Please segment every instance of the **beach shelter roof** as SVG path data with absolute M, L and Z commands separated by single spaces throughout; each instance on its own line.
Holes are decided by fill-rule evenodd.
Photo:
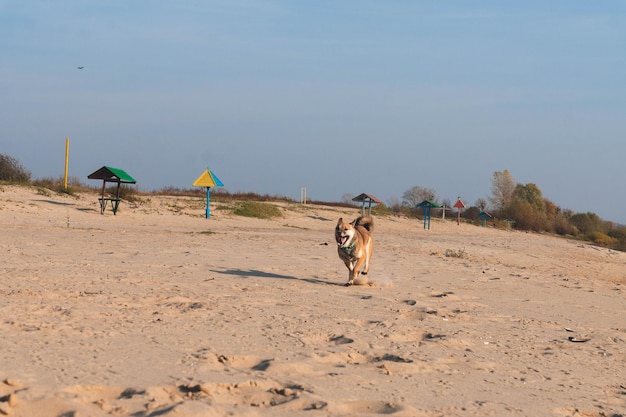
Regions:
M 109 166 L 103 166 L 103 167 L 94 172 L 87 177 L 90 179 L 100 179 L 106 182 L 111 182 L 124 183 L 135 184 L 136 180 L 123 170 L 118 168 L 114 168 Z
M 362 204 L 362 213 L 364 216 L 365 212 L 365 206 L 367 202 L 368 208 L 368 214 L 371 214 L 371 207 L 373 203 L 376 204 L 383 204 L 382 202 L 372 195 L 370 194 L 363 193 L 353 198 L 352 201 L 359 202 L 363 203 Z
M 462 202 L 460 198 L 454 203 L 453 207 L 458 208 L 465 208 L 465 204 Z
M 382 204 L 382 202 L 372 195 L 370 194 L 363 193 L 353 198 L 352 201 L 365 203 L 366 202 L 371 203 Z
M 425 200 L 420 203 L 416 205 L 416 207 L 421 208 L 440 208 L 441 206 L 434 202 L 430 200 Z
M 211 170 L 207 168 L 196 180 L 193 184 L 193 186 L 210 187 L 222 186 L 224 185 L 220 180 Z

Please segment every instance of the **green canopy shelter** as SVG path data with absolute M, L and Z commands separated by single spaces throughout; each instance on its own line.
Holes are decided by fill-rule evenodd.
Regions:
M 210 218 L 210 188 L 212 187 L 223 186 L 223 184 L 219 178 L 208 168 L 207 168 L 193 184 L 193 186 L 197 186 L 206 187 L 206 219 Z
M 88 176 L 89 179 L 94 179 L 103 180 L 102 191 L 99 201 L 102 215 L 104 212 L 109 201 L 111 204 L 114 215 L 117 213 L 121 199 L 120 196 L 120 188 L 121 184 L 136 184 L 136 180 L 123 170 L 118 168 L 114 168 L 109 166 L 104 166 Z M 105 197 L 106 182 L 117 183 L 116 193 L 115 197 Z
M 426 229 L 428 224 L 428 229 L 430 229 L 431 211 L 432 208 L 438 208 L 442 207 L 433 201 L 429 200 L 424 200 L 424 201 L 416 205 L 417 208 L 422 208 L 424 211 L 424 229 Z

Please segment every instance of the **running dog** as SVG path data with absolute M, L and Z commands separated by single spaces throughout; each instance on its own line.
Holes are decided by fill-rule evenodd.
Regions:
M 345 264 L 349 271 L 349 277 L 346 286 L 353 285 L 361 273 L 364 275 L 369 272 L 369 263 L 373 250 L 373 241 L 372 234 L 374 226 L 373 218 L 370 216 L 362 216 L 349 223 L 344 222 L 342 218 L 339 219 L 335 229 L 335 239 L 338 245 L 338 253 L 339 257 Z

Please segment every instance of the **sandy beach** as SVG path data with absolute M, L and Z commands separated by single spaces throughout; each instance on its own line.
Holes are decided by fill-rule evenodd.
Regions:
M 376 217 L 370 285 L 346 287 L 347 270 L 338 257 L 333 235 L 337 218 L 355 219 L 361 210 L 281 203 L 282 219 L 262 220 L 238 216 L 214 202 L 211 219 L 204 219 L 204 199 L 147 196 L 138 204 L 121 203 L 119 214 L 100 213 L 96 194 L 60 195 L 26 187 L 0 186 L 0 336 L 0 415 L 24 417 L 177 416 L 538 416 L 626 416 L 626 254 L 571 239 L 433 220 L 428 231 L 419 220 L 393 216 Z

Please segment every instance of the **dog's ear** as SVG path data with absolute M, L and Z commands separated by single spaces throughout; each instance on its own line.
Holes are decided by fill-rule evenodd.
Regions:
M 343 218 L 339 218 L 338 223 L 337 221 L 337 225 L 344 223 L 343 222 Z

